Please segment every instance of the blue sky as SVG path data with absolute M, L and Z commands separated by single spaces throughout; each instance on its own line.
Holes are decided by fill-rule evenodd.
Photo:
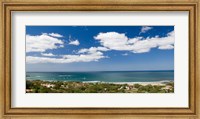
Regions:
M 121 71 L 144 70 L 174 70 L 174 44 L 175 40 L 174 33 L 174 26 L 26 26 L 26 70 L 29 71 Z

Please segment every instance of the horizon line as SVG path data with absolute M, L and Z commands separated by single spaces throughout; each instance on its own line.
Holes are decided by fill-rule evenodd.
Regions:
M 172 70 L 120 70 L 122 71 L 118 70 L 114 70 L 102 71 L 25 71 L 28 72 L 146 72 L 153 71 L 151 72 L 156 71 L 174 71 L 174 69 Z

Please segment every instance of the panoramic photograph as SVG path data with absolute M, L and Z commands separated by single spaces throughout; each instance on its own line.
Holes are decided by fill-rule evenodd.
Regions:
M 26 73 L 26 93 L 174 93 L 174 49 L 175 37 L 174 26 L 26 26 Z

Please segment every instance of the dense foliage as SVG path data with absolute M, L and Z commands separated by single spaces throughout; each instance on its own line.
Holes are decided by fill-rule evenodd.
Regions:
M 154 85 L 148 84 L 150 85 L 132 84 L 121 84 L 103 83 L 100 82 L 96 83 L 88 83 L 78 82 L 52 81 L 33 80 L 27 80 L 26 83 L 26 92 L 29 93 L 173 93 L 174 91 L 174 83 L 172 82 L 168 82 L 163 85 Z

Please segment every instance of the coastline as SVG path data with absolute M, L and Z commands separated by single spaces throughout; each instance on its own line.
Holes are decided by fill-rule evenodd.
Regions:
M 81 83 L 101 83 L 114 84 L 125 84 L 132 85 L 136 84 L 145 85 L 165 85 L 166 83 L 175 82 L 171 80 L 162 80 L 164 81 L 160 81 L 146 82 L 107 82 L 93 81 L 86 81 Z
M 32 80 L 26 79 L 28 81 L 34 81 L 38 80 L 46 82 L 72 82 L 87 83 L 100 83 L 104 84 L 102 83 L 107 84 L 119 84 L 124 85 L 122 84 L 132 85 L 136 84 L 145 85 L 165 85 L 167 83 L 173 82 L 174 84 L 174 81 L 172 80 L 165 80 L 159 81 L 145 82 L 110 82 L 96 81 L 73 81 L 59 80 L 48 80 L 36 79 Z
M 174 93 L 174 82 L 172 81 L 167 81 L 147 82 L 107 82 L 91 81 L 87 82 L 69 81 L 59 81 L 35 80 L 26 80 L 26 92 L 29 93 Z

